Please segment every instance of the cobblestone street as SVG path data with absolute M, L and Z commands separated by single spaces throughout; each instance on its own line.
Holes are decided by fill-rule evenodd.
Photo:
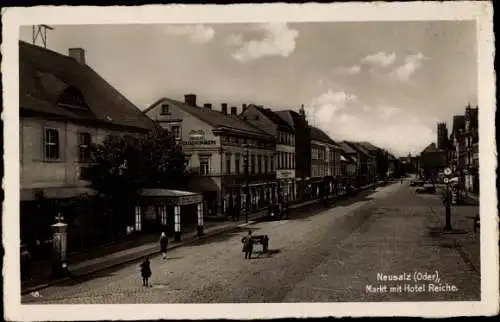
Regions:
M 59 304 L 110 303 L 193 303 L 353 301 L 464 300 L 479 300 L 480 292 L 479 257 L 479 232 L 475 236 L 471 225 L 462 225 L 463 233 L 452 236 L 436 232 L 444 223 L 440 212 L 441 202 L 438 195 L 417 195 L 409 185 L 396 183 L 335 204 L 331 208 L 311 207 L 291 216 L 289 220 L 273 222 L 263 222 L 250 226 L 254 235 L 267 234 L 270 238 L 269 254 L 256 254 L 252 260 L 244 260 L 240 238 L 246 234 L 245 230 L 223 235 L 172 250 L 165 261 L 157 256 L 150 261 L 153 273 L 151 288 L 142 287 L 138 263 L 113 271 L 108 271 L 84 280 L 75 281 L 41 290 L 38 297 L 27 295 L 22 298 L 24 304 L 55 303 Z M 413 277 L 414 272 L 439 274 L 439 284 L 454 285 L 458 290 L 445 292 L 428 292 L 429 281 L 419 281 L 428 288 L 422 292 L 389 291 L 367 292 L 367 285 L 378 286 L 416 285 L 414 281 L 395 282 L 377 281 L 377 272 L 389 275 L 407 273 Z M 465 211 L 453 210 L 458 214 L 452 219 L 458 222 Z M 456 241 L 467 240 L 466 248 Z

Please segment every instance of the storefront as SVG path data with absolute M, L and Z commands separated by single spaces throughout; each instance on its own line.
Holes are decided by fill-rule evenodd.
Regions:
M 203 199 L 202 194 L 198 193 L 177 190 L 161 189 L 143 189 L 140 193 L 141 199 L 135 210 L 134 224 L 128 227 L 127 232 L 156 232 L 165 231 L 167 234 L 172 235 L 186 229 L 194 228 L 199 225 L 203 226 Z
M 291 169 L 280 169 L 276 171 L 276 179 L 277 179 L 279 195 L 282 200 L 287 203 L 295 201 L 297 197 L 297 184 L 295 178 L 295 170 Z

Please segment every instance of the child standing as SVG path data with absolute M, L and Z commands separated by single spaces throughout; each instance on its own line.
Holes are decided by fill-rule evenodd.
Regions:
M 143 284 L 143 286 L 149 286 L 149 278 L 151 277 L 152 273 L 151 271 L 149 257 L 146 257 L 144 261 L 142 262 L 140 266 L 141 268 L 141 273 Z

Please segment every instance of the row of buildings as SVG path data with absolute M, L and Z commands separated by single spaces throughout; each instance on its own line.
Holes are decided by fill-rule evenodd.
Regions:
M 271 202 L 292 202 L 305 199 L 329 197 L 344 193 L 347 187 L 364 185 L 376 180 L 376 156 L 381 149 L 367 142 L 336 142 L 321 130 L 308 124 L 303 105 L 298 112 L 291 110 L 276 111 L 254 104 L 242 104 L 241 108 L 223 103 L 218 106 L 207 103 L 200 104 L 195 94 L 187 94 L 182 101 L 164 97 L 157 100 L 142 112 L 86 64 L 84 49 L 70 48 L 67 56 L 21 41 L 19 45 L 20 99 L 20 130 L 21 236 L 28 239 L 50 229 L 53 218 L 43 218 L 37 201 L 40 194 L 50 200 L 65 200 L 83 195 L 90 196 L 96 195 L 86 178 L 86 172 L 92 164 L 89 149 L 92 144 L 99 143 L 109 134 L 143 135 L 158 124 L 167 129 L 176 137 L 177 144 L 182 144 L 188 172 L 187 178 L 178 184 L 179 191 L 164 192 L 170 198 L 181 198 L 183 203 L 198 203 L 198 212 L 202 211 L 204 216 L 225 216 L 244 207 L 257 211 Z M 144 216 L 155 218 L 167 226 L 169 213 L 163 206 L 150 210 L 139 207 L 134 211 L 132 229 L 141 230 Z M 83 227 L 85 219 L 75 219 L 75 226 Z M 158 191 L 148 191 L 150 196 L 158 195 Z M 192 196 L 185 195 L 182 191 L 190 191 Z
M 469 104 L 465 109 L 463 115 L 454 115 L 452 123 L 451 133 L 449 133 L 446 123 L 437 123 L 437 144 L 433 143 L 424 149 L 420 155 L 420 164 L 419 168 L 423 171 L 438 173 L 448 166 L 451 169 L 454 177 L 458 178 L 458 186 L 462 192 L 479 194 L 479 139 L 478 116 L 478 107 L 472 108 Z

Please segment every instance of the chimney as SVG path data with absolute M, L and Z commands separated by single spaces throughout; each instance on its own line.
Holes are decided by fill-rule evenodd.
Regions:
M 233 115 L 237 115 L 237 107 L 231 107 L 231 114 Z
M 242 104 L 242 112 L 245 112 L 247 108 L 247 104 Z
M 196 95 L 194 94 L 188 94 L 184 95 L 185 100 L 185 104 L 195 107 L 196 107 Z
M 74 59 L 81 64 L 86 64 L 85 59 L 85 50 L 81 48 L 69 48 L 68 51 L 68 56 Z
M 227 114 L 228 112 L 228 107 L 227 103 L 222 103 L 221 106 L 221 110 L 223 114 Z
M 205 103 L 204 106 L 204 108 L 208 109 L 212 109 L 212 104 L 208 103 Z

